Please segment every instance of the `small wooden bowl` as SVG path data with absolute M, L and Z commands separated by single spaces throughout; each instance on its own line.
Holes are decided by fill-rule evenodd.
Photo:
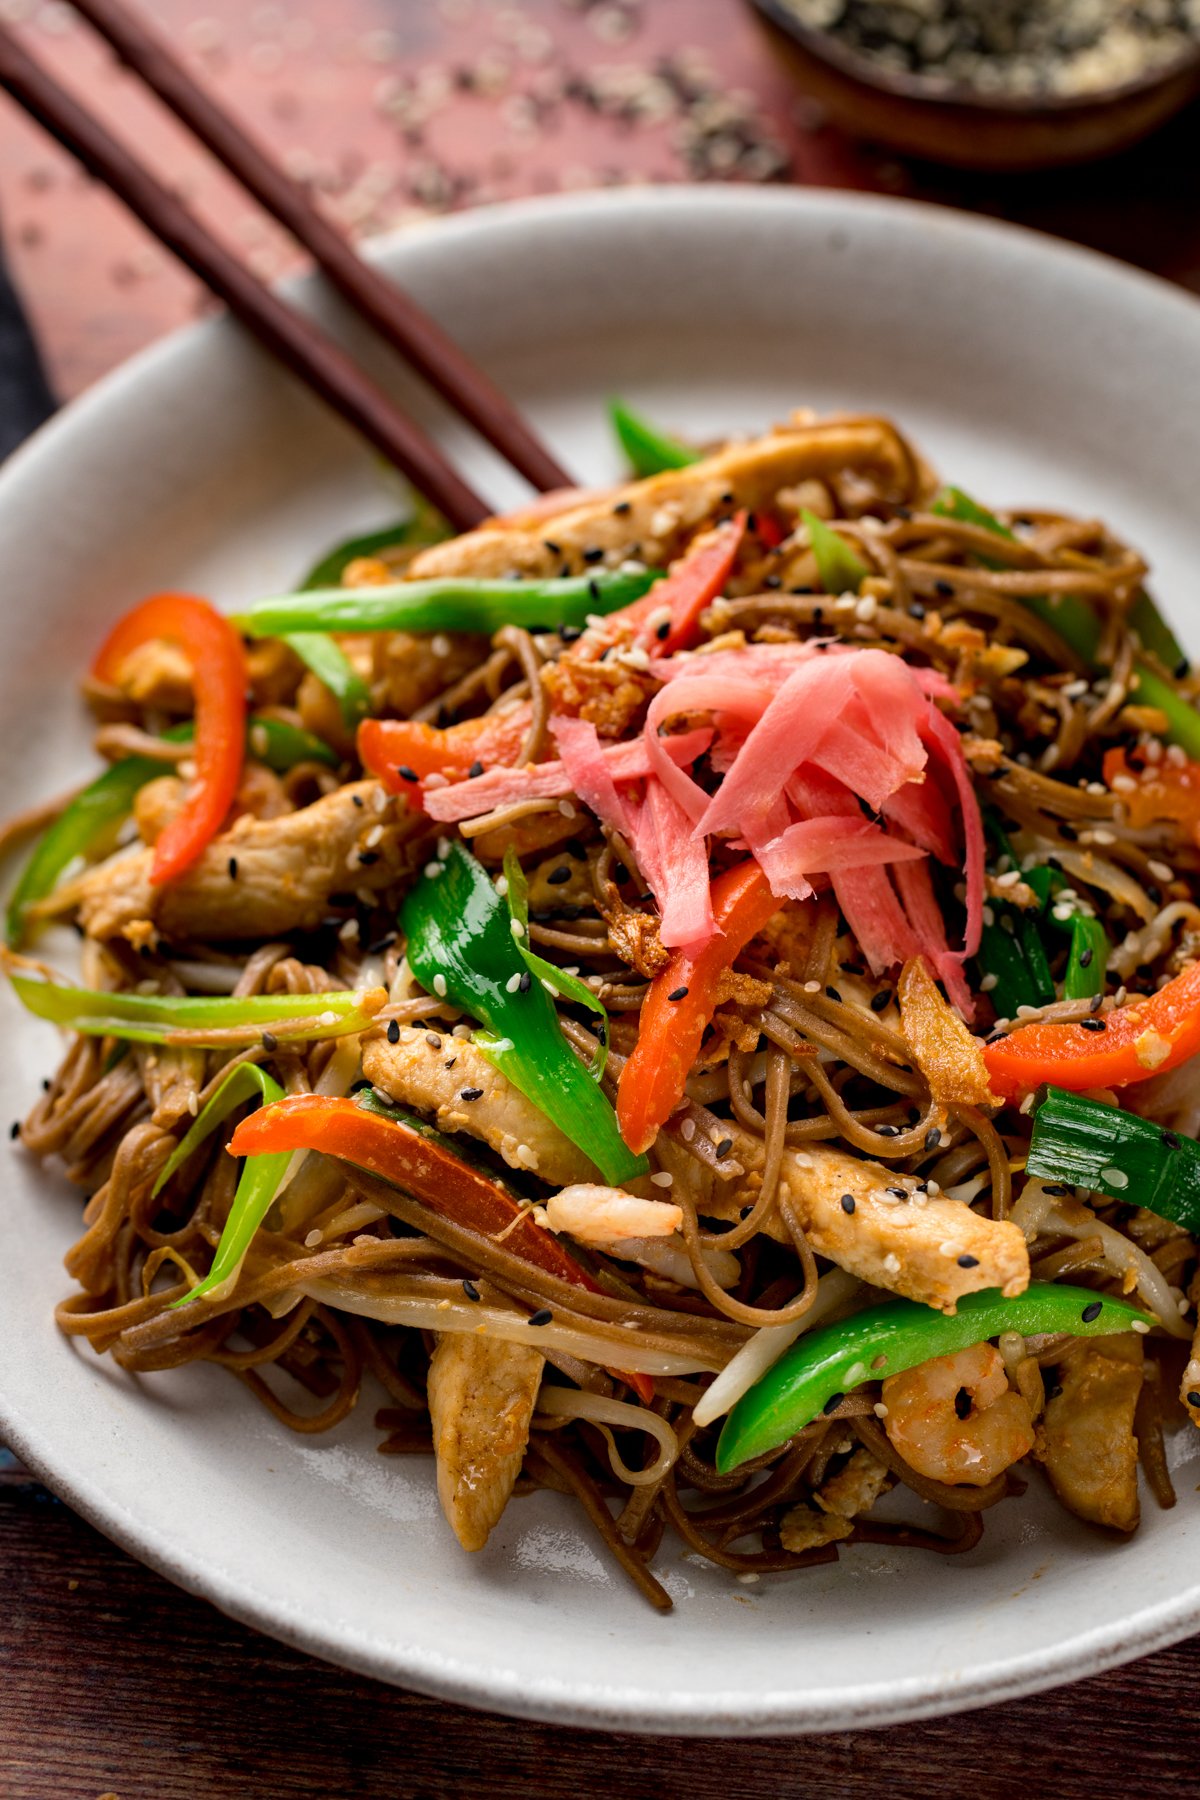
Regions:
M 751 0 L 768 27 L 773 45 L 801 88 L 824 108 L 834 122 L 857 136 L 872 139 L 904 153 L 963 168 L 998 171 L 1025 171 L 1083 162 L 1121 150 L 1154 130 L 1200 93 L 1200 47 L 1141 78 L 1097 93 L 1028 99 L 982 94 L 966 87 L 948 88 L 925 77 L 885 70 L 840 42 L 833 34 L 803 25 L 779 0 Z

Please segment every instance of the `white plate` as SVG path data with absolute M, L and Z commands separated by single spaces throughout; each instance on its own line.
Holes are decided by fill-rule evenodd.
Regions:
M 485 1554 L 466 1557 L 440 1520 L 427 1464 L 375 1456 L 370 1404 L 329 1438 L 295 1439 L 216 1369 L 131 1380 L 55 1335 L 50 1310 L 67 1286 L 59 1259 L 78 1229 L 78 1197 L 16 1152 L 7 1160 L 0 1220 L 0 1433 L 79 1511 L 146 1563 L 274 1636 L 381 1678 L 494 1709 L 568 1723 L 715 1735 L 840 1729 L 946 1712 L 1077 1678 L 1183 1636 L 1200 1622 L 1195 1459 L 1182 1470 L 1178 1508 L 1163 1515 L 1148 1501 L 1142 1531 L 1126 1546 L 1102 1539 L 1046 1503 L 1036 1476 L 1026 1500 L 991 1513 L 982 1546 L 960 1560 L 853 1547 L 833 1566 L 746 1586 L 667 1550 L 661 1564 L 677 1610 L 657 1618 L 600 1559 L 576 1513 L 549 1495 L 513 1504 Z M 948 212 L 836 194 L 666 190 L 528 204 L 456 218 L 384 249 L 385 264 L 485 362 L 585 479 L 616 473 L 600 401 L 617 390 L 668 424 L 707 433 L 756 427 L 798 404 L 886 411 L 910 428 L 944 473 L 989 499 L 1097 510 L 1152 555 L 1160 597 L 1196 640 L 1196 477 L 1200 464 L 1200 308 L 1175 292 L 1088 253 Z M 40 434 L 0 475 L 0 764 L 10 805 L 53 792 L 88 766 L 87 732 L 73 684 L 105 623 L 141 594 L 167 584 L 211 593 L 227 604 L 285 586 L 327 542 L 392 510 L 367 456 L 232 326 L 215 322 L 179 334 L 107 380 Z M 53 1037 L 6 1002 L 1 1119 L 23 1115 L 55 1053 Z M 499 501 L 516 492 L 481 453 L 463 460 Z M 310 294 L 321 315 L 344 324 L 335 302 Z

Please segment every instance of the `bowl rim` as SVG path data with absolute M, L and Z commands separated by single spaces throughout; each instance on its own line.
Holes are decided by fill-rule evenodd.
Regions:
M 963 84 L 939 84 L 936 79 L 904 71 L 887 70 L 839 41 L 832 32 L 803 23 L 782 0 L 749 0 L 749 4 L 779 31 L 807 53 L 853 82 L 909 104 L 919 103 L 946 113 L 955 111 L 982 112 L 1013 120 L 1039 121 L 1103 111 L 1153 92 L 1190 72 L 1200 83 L 1200 42 L 1164 64 L 1117 85 L 1092 92 L 1027 96 L 984 92 Z
M 89 1522 L 139 1561 L 248 1626 L 302 1651 L 381 1681 L 406 1684 L 448 1701 L 558 1725 L 692 1737 L 765 1736 L 865 1729 L 954 1713 L 1033 1694 L 1060 1683 L 1083 1679 L 1178 1641 L 1200 1625 L 1200 1583 L 1137 1611 L 1122 1625 L 1102 1624 L 1041 1650 L 998 1657 L 955 1679 L 914 1675 L 899 1682 L 867 1681 L 814 1700 L 797 1687 L 763 1694 L 752 1711 L 739 1690 L 704 1698 L 665 1686 L 654 1695 L 609 1684 L 564 1690 L 550 1671 L 539 1686 L 522 1675 L 415 1645 L 400 1668 L 394 1644 L 376 1644 L 366 1631 L 318 1619 L 301 1604 L 261 1590 L 245 1578 L 201 1562 L 165 1527 L 128 1514 L 91 1470 L 61 1470 L 54 1445 L 43 1442 L 37 1419 L 5 1397 L 0 1376 L 0 1434 L 34 1473 Z M 908 216 L 916 228 L 1034 245 L 1041 257 L 1090 267 L 1200 328 L 1200 301 L 1170 284 L 1092 250 L 1001 221 L 921 202 L 825 189 L 740 189 L 679 184 L 504 202 L 401 230 L 373 242 L 371 255 L 385 258 L 404 246 L 436 236 L 450 245 L 489 234 L 500 239 L 514 226 L 552 229 L 557 216 L 582 210 L 627 224 L 633 212 L 651 219 L 666 209 L 720 218 L 756 208 L 765 223 L 789 210 L 809 211 L 830 225 L 845 224 L 848 212 L 863 220 Z M 57 454 L 58 444 L 161 369 L 192 355 L 217 355 L 236 327 L 224 316 L 181 326 L 114 369 L 42 426 L 0 469 L 0 501 Z M 282 285 L 293 295 L 317 292 L 320 278 L 301 274 Z

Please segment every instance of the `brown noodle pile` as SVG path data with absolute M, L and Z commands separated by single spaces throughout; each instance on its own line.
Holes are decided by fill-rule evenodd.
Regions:
M 871 980 L 829 897 L 810 908 L 804 933 L 790 944 L 756 942 L 738 964 L 745 983 L 720 1009 L 685 1109 L 667 1128 L 695 1289 L 593 1251 L 599 1293 L 564 1285 L 505 1249 L 347 1166 L 312 1157 L 256 1238 L 230 1295 L 168 1309 L 208 1267 L 232 1198 L 237 1168 L 216 1137 L 152 1200 L 153 1178 L 234 1057 L 184 1047 L 149 1050 L 76 1037 L 20 1134 L 32 1155 L 58 1158 L 87 1197 L 84 1233 L 65 1258 L 75 1289 L 57 1310 L 58 1325 L 134 1373 L 205 1361 L 224 1366 L 293 1431 L 325 1431 L 352 1411 L 369 1376 L 385 1390 L 383 1453 L 431 1451 L 425 1384 L 434 1319 L 493 1317 L 553 1307 L 546 1358 L 586 1396 L 634 1399 L 604 1367 L 632 1338 L 683 1371 L 657 1377 L 654 1407 L 677 1451 L 667 1472 L 640 1486 L 619 1477 L 599 1422 L 538 1413 L 521 1482 L 574 1495 L 616 1559 L 656 1607 L 671 1605 L 651 1566 L 669 1526 L 697 1556 L 744 1575 L 836 1560 L 834 1542 L 795 1552 L 782 1547 L 781 1520 L 817 1493 L 859 1445 L 933 1510 L 926 1528 L 859 1518 L 848 1539 L 956 1553 L 978 1544 L 986 1510 L 1025 1485 L 1013 1472 L 979 1488 L 952 1488 L 920 1476 L 897 1455 L 873 1413 L 879 1384 L 865 1385 L 768 1457 L 726 1476 L 713 1468 L 717 1426 L 697 1429 L 690 1413 L 705 1385 L 757 1328 L 804 1315 L 822 1272 L 778 1183 L 784 1150 L 832 1140 L 905 1173 L 969 1192 L 976 1210 L 1006 1217 L 1029 1123 L 1010 1108 L 998 1125 L 970 1106 L 941 1115 L 900 1034 L 888 982 Z M 1115 946 L 1114 979 L 1144 991 L 1196 956 L 1200 911 L 1188 895 L 1200 852 L 1177 826 L 1132 830 L 1098 777 L 1104 748 L 1162 727 L 1136 700 L 1127 614 L 1146 570 L 1100 523 L 1029 512 L 1000 569 L 975 561 L 996 539 L 923 510 L 915 462 L 910 504 L 887 503 L 863 481 L 826 483 L 827 509 L 873 571 L 856 606 L 813 591 L 812 558 L 763 550 L 704 619 L 708 638 L 773 645 L 818 634 L 904 653 L 968 689 L 966 747 L 982 793 L 1019 845 L 1085 887 Z M 463 827 L 474 849 L 493 868 L 514 834 L 533 891 L 532 941 L 543 956 L 582 970 L 613 1020 L 609 1091 L 633 1043 L 644 986 L 635 951 L 654 912 L 628 845 L 607 838 L 586 813 L 566 821 L 554 802 L 531 801 Z M 144 952 L 87 942 L 84 973 L 97 983 L 288 995 L 350 985 L 371 953 L 393 980 L 403 947 L 391 937 L 397 894 L 385 894 L 348 934 L 343 911 L 322 930 L 236 958 L 201 942 Z M 544 753 L 547 712 L 541 665 L 563 653 L 562 639 L 506 627 L 421 713 L 444 724 L 523 693 L 536 701 L 522 760 Z M 1177 1332 L 1145 1340 L 1150 1372 L 1138 1421 L 1143 1467 L 1161 1504 L 1172 1502 L 1160 1431 L 1177 1378 Z M 1112 1204 L 1095 1215 L 1151 1261 L 1177 1300 L 1191 1281 L 1197 1245 L 1177 1227 Z M 1123 1291 L 1102 1237 L 1064 1236 L 1052 1213 L 1030 1247 L 1035 1273 Z M 1104 679 L 1096 682 L 1022 598 L 1082 595 L 1102 614 Z M 268 1065 L 290 1094 L 314 1090 L 338 1048 L 327 1043 L 238 1053 Z M 126 705 L 114 721 L 111 694 L 100 746 L 111 757 L 160 742 L 161 713 Z M 451 1032 L 459 1015 L 412 985 L 381 1017 Z M 311 765 L 275 782 L 280 805 L 304 804 L 332 779 Z M 1058 1349 L 1050 1342 L 1020 1374 L 1037 1414 Z M 302 700 L 298 670 L 276 682 L 278 715 L 319 726 Z M 654 1441 L 618 1426 L 615 1444 L 634 1472 L 660 1454 Z M 752 1179 L 722 1143 L 731 1120 L 762 1147 Z M 741 1274 L 726 1292 L 703 1260 L 714 1247 L 737 1255 Z M 593 1045 L 588 1016 L 562 1008 L 563 1026 L 581 1051 Z M 569 843 L 574 872 L 567 888 L 545 880 Z M 394 1323 L 356 1313 L 361 1305 L 390 1308 Z M 1197 680 L 1163 671 L 1190 698 Z M 1086 1011 L 1078 1001 L 1047 1009 L 1057 1017 Z

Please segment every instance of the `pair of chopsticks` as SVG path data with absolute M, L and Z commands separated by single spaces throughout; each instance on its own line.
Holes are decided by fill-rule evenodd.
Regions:
M 162 183 L 28 53 L 8 26 L 0 25 L 0 86 L 129 207 L 159 240 L 188 266 L 259 341 L 393 464 L 460 531 L 477 524 L 493 510 L 466 483 L 438 447 L 323 329 L 252 275 Z M 191 76 L 169 47 L 128 11 L 122 0 L 74 0 L 76 9 L 259 203 L 292 233 L 346 300 L 519 473 L 541 491 L 572 485 L 567 475 L 498 387 L 407 294 L 355 252 L 348 240 L 318 211 L 306 194 Z

